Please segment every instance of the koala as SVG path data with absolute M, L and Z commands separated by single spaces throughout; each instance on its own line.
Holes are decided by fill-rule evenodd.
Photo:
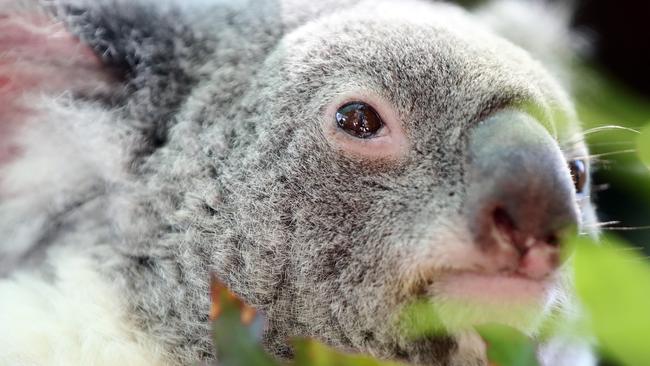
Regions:
M 422 365 L 487 365 L 486 346 L 471 326 L 491 322 L 508 324 L 535 338 L 545 318 L 572 316 L 580 310 L 573 299 L 568 261 L 561 256 L 561 234 L 574 228 L 591 235 L 596 218 L 590 198 L 588 154 L 570 96 L 570 82 L 563 71 L 568 34 L 560 18 L 544 12 L 544 4 L 499 0 L 470 12 L 450 3 L 421 0 L 198 0 L 189 2 L 106 0 L 3 1 L 0 12 L 0 326 L 0 365 L 188 365 L 215 360 L 208 321 L 210 273 L 266 316 L 263 345 L 278 358 L 291 359 L 290 337 L 311 337 L 341 350 Z M 595 365 L 589 341 L 557 337 L 540 341 L 538 356 L 543 365 Z M 435 303 L 448 333 L 415 339 L 404 334 L 399 315 L 416 301 Z M 521 30 L 532 24 L 527 19 L 553 25 L 543 32 Z

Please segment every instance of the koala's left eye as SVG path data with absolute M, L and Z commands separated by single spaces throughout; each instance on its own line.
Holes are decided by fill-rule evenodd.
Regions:
M 575 187 L 576 193 L 583 193 L 585 186 L 587 178 L 586 165 L 584 161 L 579 159 L 576 159 L 569 162 L 569 167 L 573 181 Z
M 366 103 L 360 102 L 352 102 L 344 105 L 338 109 L 335 116 L 338 127 L 354 137 L 366 139 L 373 137 L 381 129 L 384 124 L 381 118 L 375 109 Z

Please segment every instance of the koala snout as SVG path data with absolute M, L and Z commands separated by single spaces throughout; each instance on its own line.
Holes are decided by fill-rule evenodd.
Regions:
M 525 113 L 509 110 L 493 115 L 476 126 L 470 135 L 467 177 L 469 184 L 465 213 L 475 241 L 482 251 L 494 256 L 496 270 L 511 272 L 537 279 L 549 275 L 560 263 L 559 243 L 558 236 L 561 231 L 578 225 L 578 211 L 574 186 L 566 161 L 557 143 L 540 123 Z

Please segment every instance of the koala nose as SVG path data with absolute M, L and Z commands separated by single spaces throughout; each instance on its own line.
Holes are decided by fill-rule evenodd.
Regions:
M 466 205 L 466 215 L 476 243 L 485 251 L 493 253 L 497 258 L 509 257 L 505 268 L 532 278 L 542 278 L 553 272 L 560 262 L 558 235 L 560 231 L 578 224 L 578 216 L 574 188 L 565 159 L 555 141 L 539 122 L 523 112 L 508 110 L 494 115 L 483 121 L 471 132 L 469 143 L 469 164 L 468 173 L 469 183 Z

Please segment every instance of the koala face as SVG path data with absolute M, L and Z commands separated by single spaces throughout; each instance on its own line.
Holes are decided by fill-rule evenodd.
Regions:
M 16 206 L 47 225 L 19 226 L 23 219 L 11 205 L 0 205 L 0 216 L 13 219 L 0 228 L 0 236 L 21 239 L 26 254 L 7 256 L 14 249 L 0 244 L 0 259 L 25 258 L 58 269 L 47 251 L 64 247 L 82 258 L 103 281 L 118 288 L 119 309 L 180 365 L 214 357 L 207 317 L 209 277 L 213 272 L 248 303 L 265 313 L 269 323 L 264 336 L 266 347 L 281 357 L 291 357 L 290 336 L 311 336 L 341 349 L 429 365 L 486 365 L 485 346 L 471 326 L 489 322 L 506 323 L 534 336 L 541 320 L 569 303 L 571 287 L 560 252 L 560 236 L 566 229 L 590 227 L 595 215 L 589 200 L 588 158 L 572 104 L 560 85 L 527 53 L 482 27 L 477 17 L 446 3 L 410 1 L 216 1 L 200 12 L 155 5 L 149 2 L 56 0 L 52 5 L 78 39 L 69 38 L 50 61 L 65 66 L 53 90 L 71 94 L 30 112 L 30 123 L 54 124 L 64 138 L 30 138 L 36 147 L 49 140 L 70 142 L 46 145 L 59 153 L 70 144 L 69 155 L 52 161 L 48 149 L 41 160 L 64 168 L 73 161 L 54 187 Z M 433 305 L 448 332 L 415 339 L 404 330 L 403 317 L 411 305 L 423 302 Z M 88 78 L 67 54 L 82 44 L 101 58 L 82 54 Z M 17 49 L 38 60 L 37 41 Z M 49 185 L 49 175 L 31 187 Z
M 562 277 L 558 238 L 563 230 L 580 224 L 592 211 L 587 199 L 585 147 L 575 136 L 579 136 L 574 112 L 567 96 L 543 68 L 522 50 L 476 26 L 472 18 L 455 7 L 443 4 L 362 3 L 329 16 L 321 17 L 285 35 L 254 76 L 250 93 L 245 93 L 228 129 L 239 142 L 221 164 L 221 184 L 233 210 L 246 228 L 237 275 L 221 271 L 237 290 L 268 313 L 270 330 L 267 337 L 268 346 L 283 354 L 287 335 L 311 335 L 339 347 L 427 364 L 482 362 L 481 351 L 473 345 L 471 331 L 414 341 L 400 332 L 399 315 L 412 302 L 423 299 L 438 305 L 444 324 L 456 329 L 486 322 L 505 322 L 530 333 L 559 296 Z M 205 143 L 222 134 L 224 125 L 212 126 Z M 205 124 L 206 113 L 199 113 L 200 122 Z M 455 311 L 455 304 L 467 306 Z

